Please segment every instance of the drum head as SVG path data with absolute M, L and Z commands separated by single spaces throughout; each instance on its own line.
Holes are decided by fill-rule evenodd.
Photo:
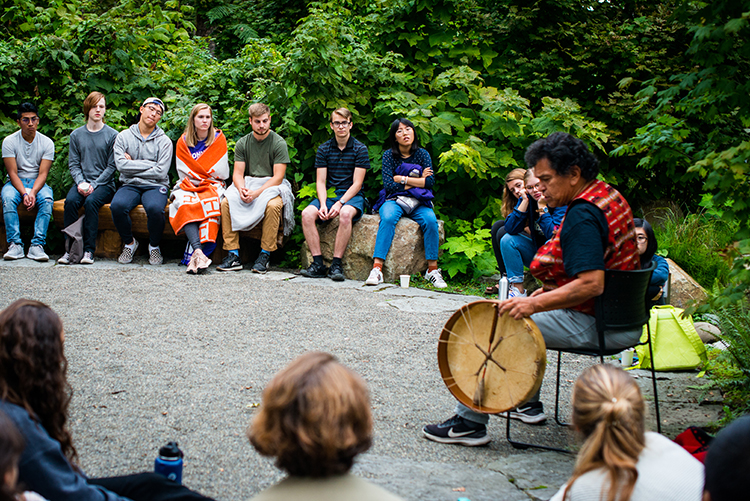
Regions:
M 498 318 L 496 301 L 477 301 L 464 306 L 454 313 L 443 328 L 438 345 L 438 363 L 443 380 L 450 391 L 461 403 L 478 412 L 493 414 L 516 408 L 535 394 L 541 386 L 546 365 L 546 352 L 544 340 L 536 324 L 528 318 L 515 320 L 506 313 Z

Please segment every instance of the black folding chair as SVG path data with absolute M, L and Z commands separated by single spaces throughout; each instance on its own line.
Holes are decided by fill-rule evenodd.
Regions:
M 647 325 L 647 341 L 635 343 L 633 346 L 648 344 L 649 348 L 657 425 L 657 431 L 661 433 L 661 428 L 655 370 L 650 329 L 648 322 L 650 315 L 650 304 L 647 291 L 655 265 L 648 268 L 634 271 L 605 270 L 605 290 L 595 301 L 595 313 L 599 344 L 598 349 L 570 349 L 558 350 L 555 408 L 555 421 L 562 426 L 569 426 L 569 424 L 561 421 L 559 415 L 560 376 L 561 370 L 561 355 L 563 351 L 581 355 L 600 357 L 600 363 L 604 363 L 604 357 L 620 353 L 624 348 L 611 349 L 606 347 L 605 331 L 620 331 L 637 329 Z M 510 434 L 510 411 L 506 416 L 506 436 L 508 441 L 514 448 L 525 449 L 531 447 L 568 453 L 572 451 L 543 445 L 525 443 L 512 440 Z

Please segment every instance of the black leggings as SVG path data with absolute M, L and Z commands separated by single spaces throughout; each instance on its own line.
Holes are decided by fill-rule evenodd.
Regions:
M 170 480 L 163 476 L 155 473 L 146 472 L 142 473 L 115 477 L 86 479 L 88 483 L 100 486 L 112 492 L 135 501 L 179 501 L 206 500 L 213 501 L 212 498 L 206 497 Z
M 199 222 L 192 222 L 184 225 L 183 230 L 189 242 L 194 249 L 202 249 L 202 245 L 200 241 Z
M 506 274 L 506 269 L 503 260 L 500 248 L 500 241 L 506 233 L 504 226 L 506 221 L 500 220 L 493 223 L 491 230 L 491 238 L 492 246 L 499 270 L 501 274 Z

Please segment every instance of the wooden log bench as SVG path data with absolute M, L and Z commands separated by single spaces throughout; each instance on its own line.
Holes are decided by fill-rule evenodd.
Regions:
M 116 258 L 120 255 L 122 248 L 122 242 L 113 221 L 109 203 L 105 204 L 99 211 L 98 233 L 96 241 L 95 257 Z M 140 240 L 147 240 L 149 236 L 147 225 L 147 215 L 142 205 L 137 205 L 130 213 L 132 224 L 132 229 L 134 237 Z M 64 228 L 64 198 L 53 203 L 53 220 L 60 230 Z M 175 235 L 172 227 L 169 223 L 169 204 L 165 208 L 166 225 L 163 234 L 163 239 L 170 240 L 180 240 L 188 242 L 184 234 Z M 212 258 L 216 264 L 226 256 L 227 252 L 222 249 L 222 234 L 220 229 L 217 238 L 217 247 L 213 254 Z M 260 240 L 261 236 L 261 224 L 249 231 L 240 232 L 241 239 L 249 239 Z M 250 261 L 250 245 L 243 245 L 241 240 L 241 256 L 244 262 Z M 278 239 L 280 248 L 285 242 L 283 235 L 283 228 L 280 227 Z M 137 254 L 145 253 L 148 246 L 143 246 Z M 82 207 L 79 211 L 79 216 L 85 212 Z

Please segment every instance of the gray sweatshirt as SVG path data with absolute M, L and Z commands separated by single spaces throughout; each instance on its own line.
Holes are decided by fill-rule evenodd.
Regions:
M 145 186 L 161 185 L 169 188 L 168 174 L 173 152 L 172 142 L 158 125 L 147 139 L 143 139 L 137 123 L 127 129 L 119 133 L 114 144 L 114 158 L 117 169 L 120 173 L 120 180 L 124 185 Z M 126 158 L 125 153 L 129 154 L 132 160 Z
M 105 124 L 103 128 L 96 132 L 90 132 L 85 125 L 76 129 L 70 134 L 69 151 L 69 168 L 76 186 L 86 181 L 95 188 L 101 185 L 110 185 L 114 188 L 114 181 L 115 165 L 113 153 L 113 144 L 118 134 L 117 131 Z

